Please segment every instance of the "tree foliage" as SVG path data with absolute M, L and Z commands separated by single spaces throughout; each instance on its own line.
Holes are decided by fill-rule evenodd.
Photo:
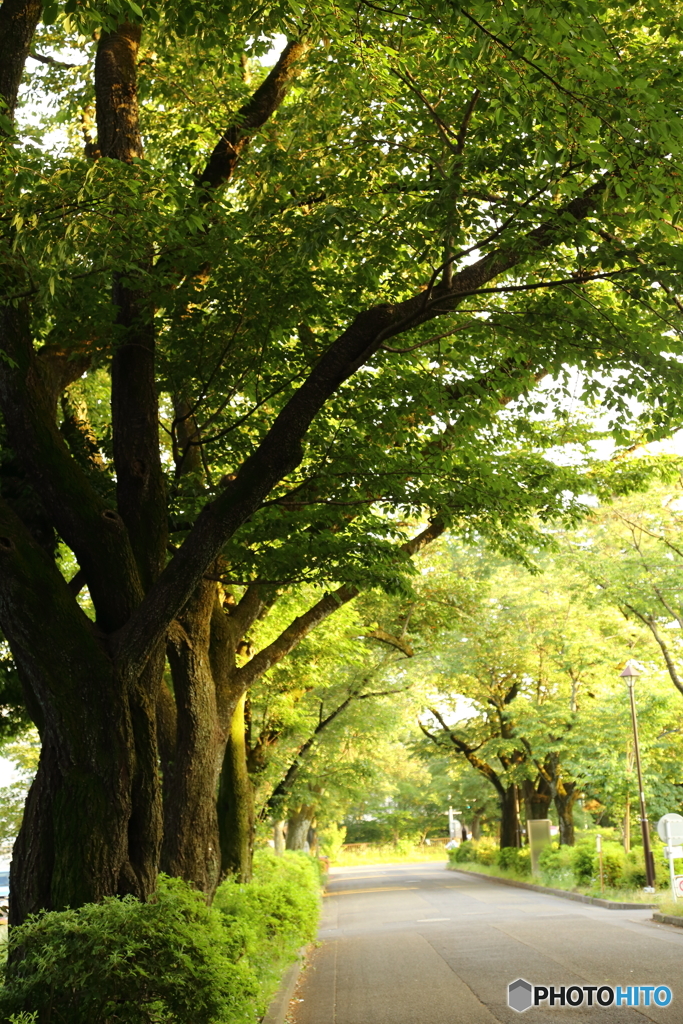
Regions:
M 377 5 L 148 3 L 5 0 L 0 9 L 0 94 L 3 98 L 0 411 L 0 620 L 31 718 L 41 732 L 42 756 L 16 851 L 12 920 L 43 907 L 74 905 L 115 893 L 150 894 L 160 865 L 211 893 L 230 865 L 228 817 L 220 820 L 215 794 L 237 791 L 235 713 L 248 689 L 339 607 L 373 586 L 401 592 L 413 555 L 447 527 L 518 555 L 556 517 L 570 522 L 584 509 L 576 495 L 601 487 L 583 457 L 592 433 L 565 412 L 579 370 L 586 400 L 600 400 L 617 439 L 630 442 L 636 398 L 638 434 L 660 435 L 680 420 L 679 301 L 680 7 L 535 2 L 524 6 L 407 1 L 387 11 Z M 248 658 L 250 632 L 291 586 L 319 586 L 313 603 Z M 639 473 L 623 462 L 609 476 L 623 491 Z M 571 446 L 575 459 L 550 457 Z M 277 59 L 267 53 L 284 36 Z

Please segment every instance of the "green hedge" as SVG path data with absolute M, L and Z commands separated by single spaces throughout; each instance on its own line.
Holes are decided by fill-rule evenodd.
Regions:
M 156 896 L 145 904 L 131 897 L 110 899 L 74 910 L 39 914 L 11 932 L 10 950 L 21 951 L 21 957 L 12 957 L 0 995 L 0 1021 L 30 1021 L 34 1013 L 36 1021 L 60 1024 L 247 1024 L 261 1015 L 278 982 L 282 967 L 294 958 L 297 948 L 314 937 L 319 913 L 320 878 L 317 863 L 304 854 L 289 854 L 279 858 L 266 851 L 255 858 L 254 880 L 246 886 L 227 881 L 219 889 L 213 907 L 208 909 L 201 895 L 181 881 L 161 876 Z
M 539 866 L 543 882 L 547 885 L 597 885 L 600 878 L 599 857 L 596 851 L 594 840 L 580 842 L 574 847 L 557 847 L 553 844 L 542 851 L 539 860 Z M 622 846 L 614 841 L 603 842 L 603 877 L 605 886 L 615 889 L 633 889 L 640 888 L 646 884 L 646 875 L 642 848 L 636 848 L 626 854 Z

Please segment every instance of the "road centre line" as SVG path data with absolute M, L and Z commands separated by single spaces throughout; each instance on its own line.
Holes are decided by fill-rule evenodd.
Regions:
M 396 887 L 383 887 L 359 889 L 335 890 L 324 893 L 325 897 L 329 896 L 383 892 L 387 892 L 411 890 L 417 890 L 419 886 L 400 886 Z

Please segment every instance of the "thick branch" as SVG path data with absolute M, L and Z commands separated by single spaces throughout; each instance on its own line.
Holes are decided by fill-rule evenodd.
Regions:
M 95 89 L 99 155 L 128 162 L 143 155 L 139 127 L 137 91 L 137 59 L 141 35 L 141 26 L 123 22 L 115 32 L 103 32 L 99 40 L 95 64 Z
M 54 727 L 60 715 L 78 716 L 88 714 L 89 694 L 95 680 L 98 687 L 105 687 L 111 674 L 111 664 L 91 622 L 72 597 L 69 586 L 51 559 L 5 502 L 0 499 L 0 626 L 22 671 L 22 677 L 40 708 L 42 720 Z M 83 743 L 108 743 L 107 737 L 90 737 L 84 725 Z
M 471 747 L 456 736 L 449 728 L 440 713 L 434 708 L 430 707 L 429 711 L 437 720 L 452 744 L 468 761 L 472 767 L 485 777 L 494 787 L 501 798 L 505 797 L 505 788 L 497 772 L 486 762 L 479 758 Z
M 471 294 L 490 280 L 526 260 L 529 255 L 566 238 L 571 232 L 571 221 L 583 219 L 592 210 L 606 184 L 602 180 L 557 211 L 556 215 L 514 244 L 496 250 L 453 276 L 451 288 L 432 288 L 400 303 L 380 305 L 360 313 L 323 355 L 306 380 L 280 412 L 255 452 L 245 460 L 236 476 L 215 501 L 204 508 L 189 535 L 142 606 L 118 637 L 117 649 L 135 671 L 142 664 L 224 544 L 260 505 L 274 486 L 300 464 L 304 454 L 302 444 L 313 419 L 329 399 L 378 349 L 383 341 L 456 308 L 463 296 Z
M 151 304 L 140 287 L 135 287 L 118 275 L 114 278 L 112 298 L 121 336 L 112 361 L 112 427 L 118 510 L 128 530 L 144 587 L 149 587 L 164 566 L 167 543 L 167 520 L 165 487 L 161 467 L 158 431 L 158 400 L 155 376 L 155 336 Z M 95 66 L 95 84 L 99 155 L 129 163 L 142 155 L 137 94 L 137 61 L 141 32 L 140 26 L 124 23 L 115 32 L 103 33 L 99 41 Z
M 683 694 L 683 681 L 680 677 L 668 646 L 662 637 L 657 627 L 655 620 L 650 616 L 644 615 L 633 606 L 625 603 L 625 607 L 633 613 L 644 624 L 649 628 L 654 638 L 662 651 L 670 678 L 678 690 Z
M 0 360 L 0 403 L 11 445 L 56 529 L 71 548 L 85 574 L 98 616 L 98 621 L 106 630 L 118 628 L 126 621 L 141 595 L 137 570 L 125 526 L 117 512 L 109 507 L 89 482 L 83 470 L 70 455 L 53 416 L 51 401 L 39 370 L 30 335 L 28 309 L 21 307 L 6 307 L 0 311 L 0 347 L 13 359 L 13 366 L 6 359 Z
M 360 592 L 360 588 L 345 584 L 332 593 L 328 593 L 302 615 L 298 617 L 270 644 L 254 656 L 238 673 L 242 687 L 247 688 L 294 649 L 310 632 L 341 607 L 357 597 Z M 412 556 L 441 534 L 446 527 L 439 517 L 419 534 L 401 546 L 401 550 Z
M 42 10 L 42 3 L 38 0 L 5 0 L 0 7 L 0 113 L 13 118 L 21 79 L 33 38 Z
M 216 187 L 229 181 L 243 152 L 253 136 L 269 119 L 282 102 L 294 78 L 300 73 L 302 60 L 311 48 L 311 41 L 300 39 L 288 43 L 276 64 L 264 81 L 237 113 L 233 124 L 228 127 L 214 149 L 205 168 L 198 177 L 198 184 Z

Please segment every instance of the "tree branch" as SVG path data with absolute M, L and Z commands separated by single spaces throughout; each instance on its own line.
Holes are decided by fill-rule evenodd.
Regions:
M 25 64 L 42 10 L 42 3 L 38 0 L 5 0 L 0 7 L 0 114 L 13 119 L 20 84 Z
M 264 81 L 237 113 L 232 125 L 228 127 L 214 149 L 203 171 L 197 176 L 197 185 L 215 188 L 228 182 L 232 176 L 242 154 L 253 136 L 269 119 L 283 101 L 292 82 L 301 70 L 301 63 L 313 44 L 305 38 L 288 42 L 276 64 Z
M 492 252 L 455 274 L 450 288 L 436 287 L 402 302 L 379 305 L 359 313 L 343 333 L 322 356 L 310 374 L 277 415 L 258 448 L 248 457 L 220 496 L 201 511 L 192 530 L 134 616 L 120 632 L 115 642 L 116 653 L 127 661 L 132 671 L 137 671 L 225 543 L 265 499 L 274 486 L 298 466 L 304 456 L 303 441 L 314 418 L 329 399 L 373 355 L 384 341 L 456 308 L 465 295 L 472 295 L 489 281 L 525 261 L 532 254 L 566 238 L 571 232 L 571 222 L 583 219 L 593 209 L 607 182 L 602 178 L 557 210 L 554 216 L 516 242 Z
M 98 614 L 98 622 L 105 630 L 116 629 L 126 622 L 141 596 L 139 576 L 125 525 L 117 511 L 110 507 L 91 485 L 85 473 L 70 455 L 53 416 L 50 397 L 44 385 L 30 335 L 28 310 L 24 306 L 6 307 L 0 311 L 0 345 L 11 360 L 0 360 L 0 402 L 11 446 L 30 480 L 53 524 L 74 553 L 85 575 Z

